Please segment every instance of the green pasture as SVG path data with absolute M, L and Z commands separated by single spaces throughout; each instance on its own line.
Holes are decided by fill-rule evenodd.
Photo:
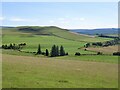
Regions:
M 2 73 L 3 71 L 2 79 L 3 79 L 2 83 L 2 87 L 5 88 L 117 88 L 118 86 L 118 56 L 106 55 L 88 55 L 74 56 L 75 52 L 79 52 L 82 54 L 96 54 L 97 52 L 90 51 L 86 51 L 82 49 L 77 49 L 82 47 L 88 42 L 103 42 L 112 39 L 96 37 L 92 37 L 81 35 L 74 34 L 66 30 L 62 30 L 57 28 L 45 28 L 42 30 L 37 32 L 19 31 L 15 28 L 7 28 L 3 30 L 2 37 L 2 44 L 6 44 L 9 45 L 10 43 L 21 44 L 19 43 L 24 43 L 28 44 L 21 50 L 23 51 L 27 51 L 36 52 L 38 47 L 38 44 L 42 45 L 41 46 L 42 51 L 45 51 L 45 49 L 51 50 L 52 45 L 58 45 L 59 47 L 63 44 L 65 51 L 69 53 L 69 55 L 67 56 L 52 57 L 48 57 L 41 55 L 36 55 L 32 53 L 18 52 L 20 51 L 14 50 L 2 50 Z
M 24 43 L 24 41 L 27 45 L 21 50 L 26 51 L 37 51 L 38 45 L 39 43 L 41 46 L 42 51 L 45 51 L 45 49 L 48 49 L 50 53 L 50 51 L 53 44 L 54 46 L 54 44 L 59 46 L 59 48 L 62 44 L 64 47 L 66 52 L 67 52 L 71 55 L 75 54 L 75 52 L 79 52 L 84 54 L 87 53 L 93 53 L 95 52 L 86 51 L 78 49 L 78 48 L 83 47 L 85 43 L 83 42 L 81 42 L 73 41 L 61 38 L 53 36 L 36 35 L 35 35 L 4 35 L 2 40 L 3 42 L 1 43 L 6 44 L 10 45 L 8 44 L 13 43 L 17 44 L 21 43 Z
M 118 69 L 117 64 L 99 62 L 79 61 L 72 60 L 66 59 L 67 60 L 54 58 L 47 58 L 37 57 L 25 56 L 7 55 L 3 54 L 3 63 L 2 70 L 3 74 L 2 76 L 3 82 L 2 84 L 3 88 L 117 88 L 118 86 Z

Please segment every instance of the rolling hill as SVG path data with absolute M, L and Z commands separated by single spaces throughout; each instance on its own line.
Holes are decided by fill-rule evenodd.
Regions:
M 39 26 L 21 26 L 19 27 L 11 27 L 13 28 L 9 27 L 11 28 L 7 27 L 3 27 L 2 29 L 3 35 L 6 34 L 17 34 L 15 35 L 20 34 L 25 34 L 40 35 L 48 35 L 55 36 L 61 38 L 63 38 L 69 40 L 81 42 L 96 42 L 101 41 L 101 42 L 109 40 L 111 40 L 107 38 L 93 37 L 88 36 L 74 33 L 66 29 L 58 28 L 60 27 L 50 26 L 41 27 Z
M 84 87 L 91 88 L 117 88 L 118 86 L 118 56 L 108 55 L 97 55 L 97 51 L 95 51 L 97 48 L 90 50 L 78 49 L 82 47 L 86 44 L 86 42 L 100 42 L 106 41 L 111 39 L 99 37 L 92 37 L 88 35 L 77 34 L 61 28 L 52 26 L 48 27 L 30 26 L 22 26 L 20 27 L 3 27 L 2 30 L 2 41 L 1 45 L 8 45 L 12 44 L 17 45 L 22 43 L 26 43 L 26 46 L 24 47 L 19 51 L 20 50 L 6 49 L 1 49 L 2 51 L 3 63 L 2 61 L 3 72 L 2 87 L 5 88 L 9 88 L 13 89 L 20 88 L 86 88 Z M 59 46 L 63 45 L 65 50 L 65 52 L 69 52 L 67 56 L 49 57 L 45 56 L 41 54 L 37 55 L 32 52 L 36 52 L 40 43 L 41 47 L 41 51 L 44 52 L 47 48 L 50 54 L 51 48 L 54 44 Z M 105 49 L 100 48 L 103 52 L 107 51 L 109 49 L 110 51 L 114 49 L 114 47 L 111 48 L 113 49 L 107 48 Z M 75 52 L 80 52 L 81 56 L 75 56 Z M 94 55 L 89 55 L 92 54 Z

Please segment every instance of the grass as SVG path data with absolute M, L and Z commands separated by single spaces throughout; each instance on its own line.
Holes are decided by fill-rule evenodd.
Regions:
M 68 40 L 61 38 L 53 36 L 49 36 L 39 35 L 41 36 L 37 35 L 34 35 L 30 37 L 25 35 L 24 36 L 22 35 L 13 35 L 15 36 L 9 35 L 4 35 L 3 40 L 3 44 L 7 44 L 14 43 L 18 44 L 19 43 L 25 43 L 23 42 L 27 43 L 27 45 L 24 49 L 23 47 L 23 51 L 36 51 L 38 47 L 38 44 L 42 45 L 41 46 L 42 51 L 45 51 L 46 47 L 50 52 L 52 45 L 53 45 L 55 44 L 59 46 L 62 45 L 64 46 L 66 52 L 69 52 L 70 55 L 72 55 L 76 52 L 78 51 L 82 53 L 90 53 L 92 52 L 81 50 L 80 50 L 77 48 L 83 47 L 85 43 L 84 42 L 80 42 Z
M 117 64 L 118 62 L 118 56 L 113 56 L 107 55 L 109 56 L 105 55 L 97 55 L 93 56 L 89 55 L 82 56 L 68 55 L 69 56 L 58 57 L 54 57 L 52 58 L 53 60 L 56 59 L 60 60 L 58 59 L 62 60 L 60 59 L 64 60 L 68 60 L 69 58 L 69 60 L 82 61 L 98 62 L 111 63 Z M 5 54 L 11 55 L 24 56 L 30 56 L 44 58 L 45 59 L 50 58 L 52 57 L 46 57 L 42 55 L 36 55 L 29 53 L 20 52 L 11 50 L 2 50 L 2 53 Z
M 117 88 L 118 86 L 118 77 L 117 75 L 118 71 L 117 64 L 104 63 L 94 62 L 89 62 L 70 60 L 60 60 L 49 58 L 44 58 L 25 56 L 19 56 L 7 55 L 3 55 L 3 84 L 2 82 L 3 88 Z
M 40 34 L 47 34 L 56 36 L 62 38 L 69 40 L 83 42 L 102 42 L 107 41 L 112 39 L 108 38 L 104 38 L 96 37 L 91 37 L 84 35 L 74 34 L 66 30 L 60 28 L 54 27 L 35 27 L 33 28 L 38 28 L 38 31 L 37 32 L 29 31 L 29 32 L 26 30 L 27 31 L 23 30 L 25 31 L 20 31 L 16 28 L 3 28 L 2 33 L 3 31 L 3 35 L 18 35 L 22 34 L 23 35 L 24 34 L 26 35 L 31 34 L 29 35 L 33 34 L 31 35 L 35 34 L 34 35 L 38 34 L 42 35 Z
M 91 61 L 104 62 L 113 63 L 117 63 L 118 61 L 118 60 L 117 56 L 88 56 L 90 55 L 86 56 L 82 56 L 78 57 L 74 56 L 75 52 L 80 52 L 82 54 L 95 54 L 98 52 L 86 51 L 82 50 L 84 49 L 77 49 L 84 46 L 85 42 L 80 42 L 66 39 L 54 36 L 42 35 L 26 34 L 27 33 L 20 34 L 22 33 L 12 35 L 12 32 L 11 34 L 7 34 L 7 36 L 5 33 L 2 39 L 3 42 L 1 43 L 5 44 L 16 43 L 16 44 L 21 43 L 25 43 L 23 42 L 27 43 L 27 46 L 26 46 L 21 50 L 26 51 L 35 51 L 36 53 L 38 46 L 38 44 L 41 44 L 42 51 L 45 51 L 46 48 L 50 51 L 53 44 L 60 45 L 58 46 L 63 45 L 65 49 L 65 51 L 69 53 L 69 56 L 62 57 L 58 57 L 58 58 L 74 60 L 78 60 Z M 28 53 L 23 53 L 15 51 L 7 50 L 3 50 L 3 53 L 6 54 L 18 55 L 27 56 L 35 56 L 35 55 Z M 108 50 L 112 51 L 111 49 Z M 98 49 L 97 47 L 96 50 Z
M 111 63 L 116 63 L 117 65 L 118 61 L 118 56 L 111 56 L 107 55 L 109 56 L 105 55 L 107 56 L 101 55 L 95 55 L 97 56 L 93 55 L 94 56 L 88 55 L 84 55 L 86 56 L 69 56 L 61 57 L 57 57 L 57 58 L 65 60 L 65 59 L 74 60 L 84 61 L 97 62 Z
M 91 47 L 87 48 L 87 50 L 99 52 L 99 51 L 105 54 L 113 54 L 114 52 L 118 52 L 118 49 L 119 45 L 115 45 L 115 46 L 102 47 Z
M 70 53 L 69 54 L 68 56 L 56 57 L 50 58 L 52 57 L 48 57 L 41 55 L 36 55 L 29 53 L 20 52 L 13 50 L 2 50 L 3 58 L 2 67 L 3 75 L 3 82 L 2 84 L 3 88 L 117 88 L 118 86 L 118 56 L 106 56 L 98 55 L 92 56 L 88 55 L 84 56 L 74 56 L 75 52 L 79 52 L 82 54 L 95 54 L 98 52 L 87 51 L 81 50 L 83 49 L 77 49 L 83 47 L 85 43 L 90 42 L 96 42 L 100 41 L 103 42 L 111 39 L 96 37 L 92 37 L 81 35 L 74 34 L 67 31 L 56 28 L 44 28 L 44 30 L 37 32 L 23 32 L 25 31 L 19 32 L 21 31 L 16 30 L 16 28 L 8 28 L 3 30 L 2 37 L 2 44 L 8 44 L 13 43 L 17 44 L 26 42 L 24 43 L 28 44 L 21 50 L 26 51 L 37 51 L 38 45 L 39 44 L 41 45 L 42 51 L 45 51 L 46 47 L 50 52 L 52 45 L 56 44 L 57 46 L 63 45 L 64 47 L 66 52 Z M 35 35 L 37 34 L 50 34 L 48 35 Z
M 87 42 L 102 42 L 107 41 L 112 39 L 106 38 L 95 37 L 91 37 L 84 35 L 74 34 L 70 32 L 68 34 L 68 31 L 60 31 L 54 32 L 53 30 L 53 34 L 56 36 L 70 40 L 76 41 Z

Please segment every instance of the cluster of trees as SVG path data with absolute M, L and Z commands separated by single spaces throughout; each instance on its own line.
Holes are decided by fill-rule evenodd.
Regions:
M 59 51 L 59 46 L 53 45 L 51 49 L 51 50 L 50 54 L 47 48 L 45 52 L 43 52 L 41 51 L 41 47 L 39 43 L 37 53 L 35 54 L 42 54 L 42 55 L 54 57 L 59 56 L 64 56 L 69 54 L 67 52 L 66 54 L 64 48 L 61 44 L 60 49 Z
M 118 38 L 114 38 L 116 39 L 108 41 L 101 43 L 103 42 L 97 42 L 91 44 L 94 46 L 100 46 L 105 47 L 115 45 L 120 43 L 120 39 Z
M 120 38 L 114 38 L 114 40 L 112 40 L 104 42 L 94 42 L 90 44 L 90 43 L 85 44 L 84 47 L 87 48 L 91 46 L 96 46 L 105 47 L 109 46 L 116 45 L 120 43 Z
M 23 48 L 25 45 L 26 47 L 26 43 L 15 44 L 13 43 L 14 44 L 10 43 L 9 45 L 5 44 L 4 46 L 3 44 L 1 48 L 4 49 L 8 49 L 19 50 Z
M 113 55 L 120 56 L 120 52 L 114 52 Z
M 41 54 L 47 56 L 49 56 L 49 52 L 47 48 L 45 52 L 43 52 L 41 51 L 41 47 L 39 43 L 38 48 L 36 55 Z
M 115 36 L 109 36 L 101 34 L 98 34 L 97 33 L 98 37 L 109 38 L 114 38 L 114 39 L 119 37 Z
M 90 47 L 90 43 L 87 43 L 83 46 L 86 48 Z
M 59 51 L 59 46 L 53 45 L 51 49 L 51 54 L 50 52 L 51 56 L 51 57 L 62 56 L 68 55 L 68 53 L 65 53 L 65 52 L 64 48 L 61 44 L 60 49 Z

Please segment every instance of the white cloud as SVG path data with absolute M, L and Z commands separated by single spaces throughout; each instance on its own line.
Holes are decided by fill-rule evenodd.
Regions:
M 9 19 L 11 21 L 23 22 L 21 21 L 29 21 L 27 19 L 19 18 L 14 17 Z
M 0 21 L 3 21 L 5 18 L 4 17 L 0 17 Z
M 56 22 L 53 20 L 48 21 L 51 23 L 52 23 Z
M 70 22 L 66 21 L 60 21 L 61 24 L 68 24 Z
M 64 21 L 66 19 L 64 18 L 58 18 L 58 20 Z
M 58 18 L 58 21 L 56 22 L 63 24 L 68 24 L 70 20 L 67 18 Z
M 73 18 L 73 20 L 78 21 L 84 21 L 86 19 L 82 17 L 81 18 L 75 17 L 77 18 Z
M 81 21 L 84 21 L 86 19 L 84 18 L 80 18 Z
M 34 22 L 38 20 L 36 19 L 29 19 L 16 17 L 11 17 L 13 18 L 8 19 L 9 21 L 22 22 Z

